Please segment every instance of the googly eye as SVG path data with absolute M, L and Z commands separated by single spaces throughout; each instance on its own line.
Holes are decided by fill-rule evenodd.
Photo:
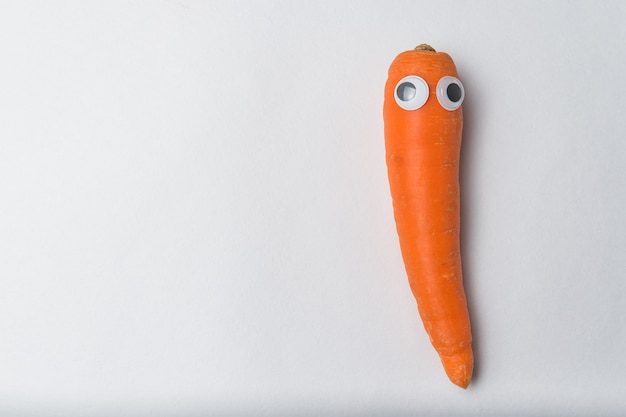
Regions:
M 400 107 L 406 110 L 415 110 L 423 106 L 427 100 L 429 95 L 429 89 L 427 84 L 422 78 L 412 75 L 403 78 L 396 84 L 394 95 L 396 102 Z
M 444 76 L 439 81 L 436 88 L 437 99 L 443 108 L 450 111 L 454 111 L 460 107 L 464 99 L 464 88 L 461 82 L 457 78 L 450 76 Z

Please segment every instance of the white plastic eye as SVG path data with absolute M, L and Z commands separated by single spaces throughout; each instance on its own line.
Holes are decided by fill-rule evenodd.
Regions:
M 412 75 L 403 78 L 396 84 L 394 95 L 396 102 L 400 107 L 406 110 L 415 110 L 423 106 L 427 100 L 429 95 L 429 89 L 427 83 L 422 78 Z
M 457 78 L 450 76 L 444 76 L 439 81 L 436 88 L 436 94 L 439 102 L 444 109 L 451 111 L 458 109 L 461 105 L 464 99 L 464 88 L 461 82 Z

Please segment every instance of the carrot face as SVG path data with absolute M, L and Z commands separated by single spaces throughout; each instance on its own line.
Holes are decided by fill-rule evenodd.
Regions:
M 411 290 L 417 302 L 418 310 L 425 328 L 450 380 L 458 386 L 466 388 L 471 380 L 473 368 L 472 336 L 462 276 L 460 242 L 459 162 L 463 120 L 461 104 L 464 98 L 464 90 L 450 55 L 436 51 L 427 45 L 420 45 L 416 49 L 401 53 L 391 64 L 385 89 L 383 113 L 387 168 L 400 247 Z

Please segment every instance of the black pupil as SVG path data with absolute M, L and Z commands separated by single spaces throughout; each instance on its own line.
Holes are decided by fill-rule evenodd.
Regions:
M 399 99 L 405 102 L 411 100 L 415 97 L 416 93 L 416 86 L 409 82 L 404 82 L 398 86 L 397 91 L 397 95 Z
M 459 85 L 455 83 L 451 83 L 447 88 L 446 92 L 448 97 L 451 101 L 456 103 L 457 102 L 461 99 L 462 95 L 462 93 L 461 89 Z

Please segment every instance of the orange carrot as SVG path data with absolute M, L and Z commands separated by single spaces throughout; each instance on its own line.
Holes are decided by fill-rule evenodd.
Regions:
M 463 120 L 461 104 L 464 98 L 464 91 L 452 59 L 445 53 L 437 52 L 429 45 L 420 45 L 416 49 L 400 53 L 390 66 L 385 91 L 383 112 L 387 168 L 400 247 L 411 290 L 415 298 L 424 326 L 450 380 L 464 389 L 470 384 L 473 368 L 472 336 L 462 277 L 460 242 L 459 162 Z

